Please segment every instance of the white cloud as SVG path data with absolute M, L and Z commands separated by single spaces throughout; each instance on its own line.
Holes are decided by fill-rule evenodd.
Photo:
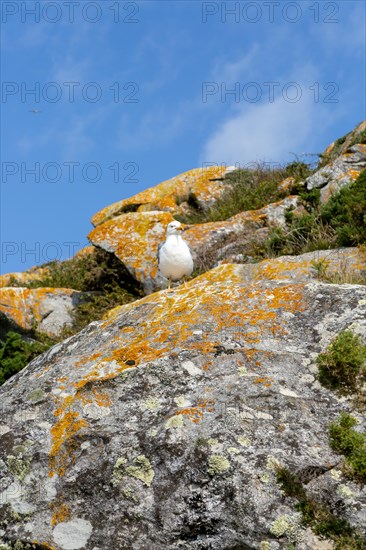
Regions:
M 255 42 L 251 47 L 247 53 L 235 60 L 229 60 L 222 58 L 217 59 L 214 65 L 212 73 L 212 77 L 215 81 L 231 83 L 236 82 L 242 78 L 247 71 L 251 71 L 256 65 L 259 52 L 259 45 Z
M 238 162 L 241 166 L 255 161 L 282 162 L 289 157 L 289 152 L 295 152 L 295 154 L 321 152 L 309 150 L 318 144 L 315 129 L 324 133 L 325 128 L 334 120 L 331 110 L 321 103 L 314 103 L 313 98 L 306 87 L 301 88 L 307 91 L 297 103 L 291 103 L 281 98 L 276 99 L 273 103 L 242 104 L 235 113 L 221 123 L 211 137 L 207 140 L 201 155 L 200 162 L 223 162 L 229 165 L 234 165 Z

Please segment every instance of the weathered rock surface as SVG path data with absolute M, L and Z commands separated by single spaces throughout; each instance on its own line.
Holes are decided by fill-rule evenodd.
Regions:
M 34 267 L 24 272 L 16 272 L 0 275 L 0 288 L 14 285 L 19 286 L 33 282 L 38 281 L 48 274 L 49 270 L 46 268 L 38 267 Z
M 64 327 L 72 325 L 72 312 L 79 303 L 85 299 L 83 293 L 71 289 L 53 288 L 37 288 L 33 289 L 18 287 L 6 287 L 0 289 L 0 312 L 4 314 L 10 322 L 25 330 L 29 330 L 33 328 L 51 335 L 58 335 Z
M 330 144 L 321 155 L 322 161 L 323 164 L 327 164 L 336 157 L 346 152 L 347 149 L 352 145 L 356 143 L 365 143 L 366 119 L 359 124 L 351 131 L 341 138 L 338 139 Z
M 102 223 L 125 212 L 142 212 L 158 210 L 167 211 L 173 214 L 183 213 L 185 210 L 185 206 L 190 199 L 194 201 L 200 208 L 206 209 L 213 205 L 214 203 L 224 190 L 225 186 L 222 181 L 226 173 L 234 169 L 234 167 L 216 166 L 205 167 L 193 169 L 145 190 L 129 198 L 122 200 L 103 209 L 92 217 L 92 222 L 94 226 L 100 225 Z
M 162 291 L 112 310 L 104 320 L 93 323 L 80 333 L 50 349 L 0 388 L 2 411 L 0 422 L 0 542 L 35 542 L 58 550 L 163 549 L 285 549 L 295 540 L 299 549 L 330 548 L 302 527 L 292 499 L 285 498 L 275 481 L 274 467 L 279 463 L 306 477 L 306 490 L 314 490 L 327 504 L 366 534 L 366 488 L 344 478 L 339 470 L 342 457 L 331 450 L 328 441 L 328 426 L 342 410 L 350 409 L 350 403 L 320 386 L 316 379 L 316 357 L 342 329 L 350 328 L 365 339 L 366 307 L 365 288 L 359 285 L 332 285 L 317 281 L 313 262 L 326 261 L 333 270 L 346 260 L 351 271 L 365 269 L 362 253 L 356 249 L 310 253 L 299 257 L 284 257 L 255 264 L 223 264 L 171 292 Z M 353 411 L 364 431 L 366 426 L 365 418 Z M 292 526 L 279 531 L 279 523 Z
M 343 187 L 353 181 L 359 176 L 360 172 L 366 168 L 366 144 L 355 144 L 347 149 L 344 153 L 340 155 L 334 160 L 316 172 L 311 176 L 305 180 L 305 185 L 308 190 L 315 188 L 321 188 L 321 202 L 327 202 L 331 196 Z
M 167 283 L 158 271 L 157 254 L 158 244 L 165 240 L 166 225 L 173 220 L 171 213 L 158 211 L 150 212 L 130 212 L 113 218 L 99 225 L 89 234 L 88 238 L 93 244 L 113 253 L 121 260 L 132 276 L 142 283 L 146 294 L 163 287 Z M 282 227 L 285 223 L 285 213 L 287 209 L 295 209 L 298 204 L 298 196 L 289 196 L 283 200 L 269 205 L 259 210 L 242 212 L 225 221 L 204 223 L 190 226 L 184 237 L 191 248 L 195 259 L 196 266 L 203 262 L 206 270 L 221 262 L 235 258 L 239 254 L 243 255 L 250 249 L 254 242 L 262 242 L 268 233 L 268 228 L 275 225 Z

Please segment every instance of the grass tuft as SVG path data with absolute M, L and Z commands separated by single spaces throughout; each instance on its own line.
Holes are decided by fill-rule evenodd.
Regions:
M 333 513 L 326 504 L 317 502 L 316 500 L 308 496 L 307 492 L 302 483 L 297 475 L 286 468 L 281 467 L 277 470 L 276 475 L 277 481 L 280 485 L 286 496 L 293 498 L 297 500 L 295 507 L 302 515 L 303 524 L 310 527 L 316 535 L 330 539 L 334 542 L 334 550 L 365 550 L 366 539 L 353 528 L 346 519 L 338 516 Z
M 191 201 L 189 213 L 175 217 L 181 222 L 191 224 L 226 220 L 239 212 L 259 209 L 270 203 L 278 201 L 289 195 L 292 191 L 296 191 L 299 182 L 309 176 L 312 172 L 307 164 L 300 162 L 294 162 L 284 167 L 278 167 L 272 170 L 264 164 L 258 164 L 254 169 L 239 169 L 228 173 L 224 179 L 226 190 L 211 209 L 204 211 Z M 294 183 L 291 189 L 285 190 L 279 188 L 279 183 L 288 177 L 294 177 Z
M 317 359 L 317 363 L 319 370 L 318 378 L 321 384 L 330 389 L 335 390 L 344 395 L 357 392 L 366 380 L 366 347 L 362 342 L 359 336 L 354 334 L 350 330 L 346 330 L 339 333 L 329 346 L 327 351 L 320 353 Z
M 366 434 L 355 431 L 353 427 L 357 425 L 357 421 L 353 417 L 346 413 L 342 412 L 338 421 L 335 422 L 330 425 L 330 444 L 333 449 L 346 457 L 346 465 L 348 466 L 347 475 L 358 482 L 366 483 Z

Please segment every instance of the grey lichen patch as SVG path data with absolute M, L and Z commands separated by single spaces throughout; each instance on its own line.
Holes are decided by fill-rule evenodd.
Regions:
M 352 490 L 346 485 L 342 484 L 337 488 L 337 492 L 343 499 L 348 500 L 353 500 L 355 495 L 354 494 Z
M 184 421 L 182 415 L 177 415 L 170 418 L 169 418 L 165 425 L 166 429 L 176 428 L 180 428 L 184 426 Z
M 127 461 L 124 457 L 120 457 L 116 462 L 114 466 L 111 483 L 115 486 L 117 485 L 121 482 L 123 475 L 122 468 Z
M 136 496 L 135 492 L 132 488 L 128 487 L 124 487 L 121 492 L 122 492 L 122 495 L 127 499 L 131 500 L 136 503 L 140 502 L 140 499 Z
M 39 548 L 40 548 L 40 546 L 36 544 L 30 543 L 24 543 L 19 540 L 17 540 L 13 543 L 11 543 L 11 546 L 4 544 L 0 541 L 0 550 L 35 550 Z M 43 546 L 41 547 L 46 549 L 46 547 L 42 545 Z
M 157 398 L 151 397 L 149 398 L 143 402 L 141 406 L 142 410 L 147 410 L 154 411 L 159 409 L 161 405 L 160 406 L 160 402 Z
M 209 461 L 208 473 L 213 476 L 222 474 L 227 471 L 230 467 L 230 463 L 229 460 L 225 457 L 221 455 L 215 454 L 214 454 L 210 456 Z
M 267 459 L 266 468 L 275 472 L 281 467 L 281 464 L 279 460 L 275 457 L 271 455 L 269 455 Z
M 86 547 L 86 545 L 92 533 L 93 529 L 90 522 L 81 518 L 77 518 L 72 521 L 65 522 L 57 524 L 53 532 L 53 538 L 56 544 L 63 550 L 78 550 Z
M 23 481 L 27 474 L 29 474 L 31 461 L 28 457 L 24 457 L 22 453 L 20 453 L 16 456 L 12 455 L 7 456 L 7 463 L 10 473 L 21 481 Z
M 238 373 L 240 377 L 243 377 L 247 375 L 248 371 L 246 367 L 245 366 L 241 366 L 237 368 L 238 372 Z
M 298 543 L 302 541 L 304 537 L 304 531 L 301 527 L 301 516 L 300 512 L 292 515 L 288 514 L 280 516 L 273 522 L 270 528 L 270 532 L 277 537 L 286 536 L 289 541 Z
M 251 443 L 252 443 L 250 438 L 245 436 L 241 436 L 237 438 L 238 443 L 242 446 L 246 447 L 251 445 Z
M 144 483 L 145 485 L 150 486 L 153 480 L 155 474 L 150 462 L 144 455 L 139 455 L 135 460 L 135 466 L 129 466 L 125 469 L 127 474 L 138 479 Z
M 230 455 L 235 455 L 240 454 L 240 450 L 238 448 L 234 447 L 229 447 L 227 450 Z
M 191 402 L 183 396 L 177 396 L 179 397 L 175 397 L 174 400 L 177 406 L 181 408 L 188 407 L 191 405 Z
M 341 479 L 342 475 L 342 472 L 340 470 L 334 469 L 330 471 L 330 473 L 331 477 L 335 480 L 337 480 Z
M 36 402 L 41 401 L 46 395 L 46 393 L 41 389 L 36 389 L 27 394 L 26 399 L 27 401 Z
M 266 484 L 270 482 L 270 475 L 269 477 L 268 473 L 263 473 L 265 474 L 262 474 L 260 478 L 261 482 Z

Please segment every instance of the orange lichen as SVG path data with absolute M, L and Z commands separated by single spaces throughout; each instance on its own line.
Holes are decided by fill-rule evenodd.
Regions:
M 32 540 L 32 544 L 41 546 L 42 548 L 42 550 L 55 550 L 55 547 L 52 546 L 45 542 L 40 542 L 36 540 Z
M 198 401 L 197 405 L 193 407 L 189 407 L 176 412 L 174 416 L 181 415 L 185 415 L 190 421 L 194 423 L 198 423 L 201 421 L 205 411 L 208 412 L 214 412 L 214 400 L 206 400 L 204 401 Z
M 178 203 L 182 197 L 187 197 L 191 193 L 201 200 L 206 200 L 212 198 L 217 198 L 222 192 L 222 185 L 220 181 L 226 170 L 226 166 L 209 166 L 209 167 L 193 169 L 188 171 L 147 189 L 133 196 L 113 204 L 103 209 L 92 218 L 93 225 L 97 226 L 106 221 L 121 214 L 132 206 L 140 213 L 154 210 L 169 211 L 173 213 L 180 211 Z
M 261 384 L 265 386 L 266 387 L 271 387 L 272 383 L 273 383 L 273 379 L 265 376 L 266 377 L 258 377 L 254 379 L 254 383 L 257 384 Z
M 80 419 L 78 413 L 74 411 L 64 412 L 60 408 L 55 411 L 55 416 L 60 416 L 60 418 L 55 425 L 51 428 L 52 446 L 49 453 L 50 469 L 49 476 L 53 477 L 56 472 L 60 477 L 64 475 L 66 466 L 70 461 L 73 462 L 73 457 L 71 451 L 73 444 L 73 438 L 79 431 L 79 430 L 87 425 L 86 421 L 84 419 Z
M 75 362 L 75 366 L 78 367 L 80 367 L 84 365 L 86 361 L 90 362 L 95 360 L 99 358 L 101 354 L 100 352 L 97 352 L 88 357 Z
M 38 325 L 42 321 L 44 314 L 43 308 L 44 300 L 50 296 L 63 296 L 68 295 L 70 296 L 76 292 L 72 289 L 54 288 L 37 288 L 33 289 L 16 287 L 7 287 L 5 288 L 0 288 L 0 311 L 15 322 L 20 327 L 27 330 L 34 328 L 34 324 Z
M 69 520 L 71 516 L 71 513 L 67 504 L 62 503 L 61 499 L 59 501 L 51 503 L 51 510 L 53 511 L 53 515 L 51 521 L 52 525 L 54 526 L 58 524 Z
M 94 400 L 98 406 L 108 407 L 111 406 L 112 402 L 110 396 L 106 393 L 101 391 L 97 391 L 97 390 L 93 388 L 92 392 Z

